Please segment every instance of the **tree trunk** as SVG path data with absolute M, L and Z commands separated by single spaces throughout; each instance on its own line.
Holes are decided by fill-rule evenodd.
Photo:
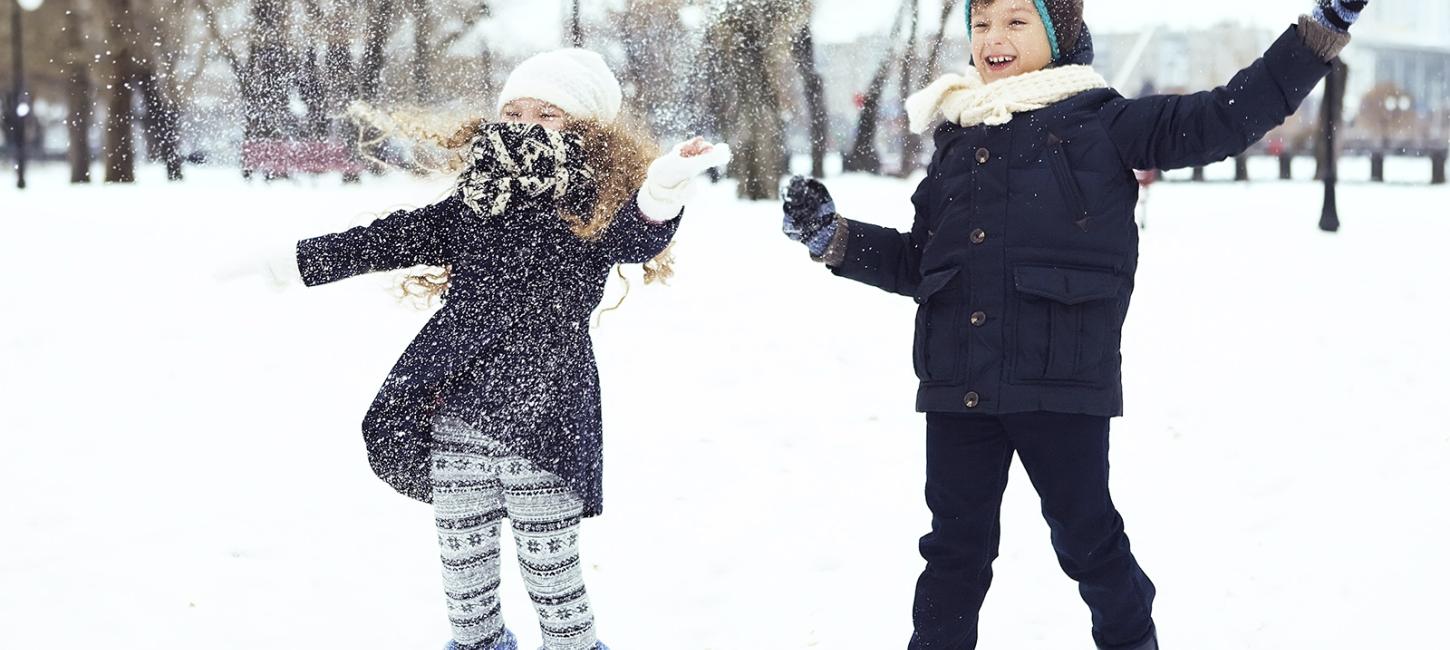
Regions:
M 288 93 L 292 80 L 290 54 L 287 47 L 286 0 L 252 0 L 253 27 L 247 69 L 244 97 L 250 100 L 248 107 L 247 139 L 282 139 L 288 134 Z
M 1431 152 L 1430 159 L 1432 170 L 1431 185 L 1442 185 L 1447 183 L 1446 175 L 1447 158 L 1450 158 L 1450 152 L 1444 149 L 1442 149 Z
M 371 102 L 377 100 L 380 90 L 381 72 L 385 62 L 385 47 L 390 31 L 389 27 L 394 13 L 394 0 L 377 0 L 367 22 L 367 28 L 363 53 L 359 66 L 359 82 L 358 93 L 361 99 Z
M 89 183 L 91 179 L 90 169 L 92 162 L 90 131 L 94 117 L 93 88 L 87 59 L 82 30 L 87 23 L 81 20 L 79 3 L 71 3 L 72 9 L 66 13 L 67 53 L 66 74 L 68 113 L 67 119 L 69 148 L 69 160 L 72 183 Z
M 572 0 L 571 14 L 570 33 L 572 46 L 578 48 L 582 48 L 584 44 L 583 30 L 582 26 L 580 0 Z
M 1293 156 L 1288 153 L 1283 153 L 1278 156 L 1279 166 L 1279 176 L 1280 180 L 1292 180 L 1292 170 Z
M 737 74 L 736 90 L 739 101 L 737 108 L 741 111 L 736 131 L 736 139 L 740 143 L 736 171 L 740 181 L 738 197 L 752 200 L 773 200 L 778 198 L 779 180 L 788 171 L 785 167 L 784 127 L 781 120 L 779 99 L 772 72 L 767 69 L 766 43 L 751 38 L 744 46 L 746 57 L 740 63 L 744 72 L 753 70 L 753 74 Z
M 1385 155 L 1383 151 L 1376 151 L 1371 153 L 1371 182 L 1383 183 L 1385 179 L 1384 177 Z
M 104 180 L 108 183 L 130 183 L 135 181 L 135 148 L 133 128 L 134 117 L 133 104 L 133 85 L 136 80 L 133 43 L 132 4 L 130 0 L 109 0 L 110 14 L 108 24 L 111 58 L 109 69 L 110 85 L 106 123 L 105 161 L 106 169 Z
M 358 94 L 357 74 L 355 70 L 350 47 L 346 41 L 330 42 L 327 48 L 322 70 L 325 114 L 329 116 L 342 114 L 348 104 L 357 98 Z M 358 126 L 350 120 L 343 119 L 333 120 L 329 119 L 329 134 L 345 143 L 352 159 L 356 160 L 361 155 L 358 150 L 359 136 Z M 359 182 L 359 176 L 355 173 L 349 172 L 344 174 L 343 180 L 347 183 Z
M 1246 153 L 1234 157 L 1235 167 L 1235 182 L 1244 182 L 1249 181 L 1248 163 L 1249 157 Z
M 175 181 L 182 180 L 182 158 L 180 151 L 179 107 L 169 95 L 165 81 L 155 69 L 155 62 L 153 59 L 147 69 L 138 71 L 140 89 L 146 110 L 145 129 L 155 147 L 155 151 L 164 162 L 168 180 Z
M 946 28 L 952 14 L 958 4 L 958 0 L 944 0 L 939 18 L 939 23 L 935 38 L 930 49 L 926 65 L 925 79 L 929 81 L 937 78 L 940 74 L 940 58 L 944 43 Z
M 856 138 L 851 151 L 844 157 L 843 166 L 845 171 L 856 171 L 877 174 L 881 173 L 881 164 L 875 143 L 880 113 L 880 106 L 895 55 L 895 46 L 904 23 L 906 3 L 913 0 L 903 0 L 888 37 L 888 50 L 883 60 L 863 97 L 861 112 L 859 116 Z
M 811 28 L 808 23 L 797 33 L 792 42 L 792 53 L 803 80 L 805 98 L 809 114 L 812 168 L 811 175 L 817 179 L 825 176 L 824 160 L 828 145 L 828 126 L 829 117 L 824 98 L 823 81 L 816 66 Z
M 359 98 L 368 103 L 375 103 L 380 95 L 381 74 L 385 61 L 385 47 L 391 31 L 390 25 L 395 12 L 394 0 L 377 0 L 368 19 L 363 53 L 357 72 Z M 357 134 L 359 145 L 369 147 L 366 155 L 375 161 L 378 157 L 377 147 L 360 144 L 376 141 L 380 134 L 376 128 L 364 125 Z M 380 164 L 373 162 L 371 167 L 374 174 L 379 174 L 383 171 Z
M 433 21 L 428 11 L 427 0 L 410 0 L 410 8 L 414 23 L 414 58 L 412 64 L 412 74 L 414 82 L 416 99 L 419 104 L 428 104 L 432 98 L 432 91 L 430 78 L 434 57 L 432 46 L 433 36 Z
M 902 123 L 902 157 L 897 176 L 904 178 L 915 172 L 918 167 L 922 147 L 920 137 L 911 130 L 909 120 L 905 115 L 906 101 L 916 86 L 916 67 L 918 39 L 917 35 L 920 16 L 920 0 L 909 0 L 911 16 L 907 42 L 901 65 L 900 86 L 900 106 L 903 112 Z
M 1191 180 L 1195 182 L 1201 182 L 1205 181 L 1205 169 L 1202 167 L 1193 167 Z
M 879 119 L 880 105 L 890 68 L 888 60 L 877 72 L 864 96 L 858 122 L 856 138 L 851 151 L 847 153 L 843 162 L 844 170 L 850 172 L 864 172 L 878 175 L 881 171 L 881 160 L 876 148 L 877 126 Z

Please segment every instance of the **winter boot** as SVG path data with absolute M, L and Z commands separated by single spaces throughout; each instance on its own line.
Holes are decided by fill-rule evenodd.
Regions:
M 505 628 L 502 635 L 497 642 L 485 650 L 518 650 L 518 646 L 516 638 L 512 632 Z M 443 650 L 461 650 L 461 647 L 455 642 L 450 640 Z

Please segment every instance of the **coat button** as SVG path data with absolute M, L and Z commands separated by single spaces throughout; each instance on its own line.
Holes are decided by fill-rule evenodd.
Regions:
M 987 319 L 986 312 L 978 311 L 970 314 L 970 322 L 972 326 L 980 327 L 986 323 Z
M 990 151 L 984 147 L 978 149 L 975 154 L 976 160 L 979 164 L 986 164 L 990 159 Z
M 970 241 L 974 244 L 982 244 L 987 238 L 986 232 L 982 229 L 979 228 L 974 230 L 970 234 Z
M 980 396 L 975 392 L 968 392 L 965 396 L 963 402 L 966 408 L 973 409 L 979 405 L 980 401 Z

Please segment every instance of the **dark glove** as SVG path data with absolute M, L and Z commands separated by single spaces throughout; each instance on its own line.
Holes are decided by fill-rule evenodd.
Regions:
M 1350 27 L 1357 19 L 1360 13 L 1368 5 L 1368 0 L 1316 0 L 1316 5 L 1310 15 L 1315 21 L 1327 28 L 1340 33 L 1347 33 Z
M 823 255 L 835 233 L 837 214 L 835 204 L 826 187 L 819 181 L 795 175 L 791 180 L 787 189 L 784 210 L 783 231 L 790 239 L 804 243 L 813 255 L 818 257 Z
M 595 191 L 592 170 L 587 163 L 580 136 L 547 129 L 539 125 L 497 122 L 484 124 L 468 149 L 468 167 L 458 179 L 457 191 L 463 202 L 480 215 L 495 216 L 529 205 L 582 205 Z

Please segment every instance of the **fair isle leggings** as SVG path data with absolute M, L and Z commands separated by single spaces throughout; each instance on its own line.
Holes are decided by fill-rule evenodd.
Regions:
M 505 638 L 499 598 L 501 520 L 510 519 L 522 576 L 538 617 L 546 650 L 592 650 L 597 644 L 593 616 L 583 582 L 578 550 L 578 531 L 584 504 L 563 481 L 520 457 L 510 455 L 494 439 L 463 421 L 442 415 L 434 420 L 432 462 L 433 502 L 441 552 L 443 581 L 455 643 L 462 650 L 491 650 Z

